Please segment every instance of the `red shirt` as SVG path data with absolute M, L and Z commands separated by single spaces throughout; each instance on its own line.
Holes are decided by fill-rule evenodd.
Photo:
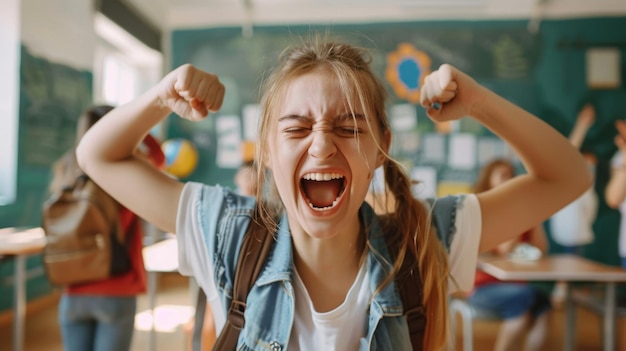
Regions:
M 474 288 L 491 283 L 500 282 L 498 279 L 481 270 L 477 269 L 476 271 Z M 525 243 L 529 242 L 530 240 L 531 231 L 525 231 L 520 237 L 520 242 Z

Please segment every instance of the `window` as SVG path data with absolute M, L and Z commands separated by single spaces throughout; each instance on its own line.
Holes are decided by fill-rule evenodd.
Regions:
M 117 106 L 128 102 L 142 93 L 148 88 L 157 83 L 161 76 L 162 70 L 162 54 L 149 48 L 102 14 L 97 14 L 95 18 L 95 28 L 98 38 L 94 59 L 94 101 Z
M 0 123 L 2 127 L 0 131 L 0 206 L 13 203 L 16 197 L 17 179 L 18 135 L 19 112 L 18 108 L 19 88 L 20 31 L 20 0 L 5 0 L 0 13 L 0 58 L 0 82 Z

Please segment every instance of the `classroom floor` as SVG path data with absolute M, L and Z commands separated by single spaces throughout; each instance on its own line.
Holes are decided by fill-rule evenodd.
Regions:
M 185 350 L 187 340 L 183 330 L 183 324 L 191 317 L 193 312 L 187 279 L 174 273 L 161 275 L 159 282 L 159 293 L 157 299 L 156 324 L 157 330 L 154 351 L 162 351 Z M 25 351 L 63 351 L 57 321 L 57 307 L 55 303 L 50 303 L 27 316 L 25 334 Z M 598 317 L 584 310 L 577 311 L 576 351 L 592 351 L 601 350 L 600 330 Z M 138 313 L 132 348 L 133 351 L 149 351 L 149 328 L 151 319 L 148 311 L 148 302 L 147 295 L 142 295 L 138 302 Z M 493 341 L 498 329 L 498 322 L 484 321 L 474 321 L 474 349 L 479 351 L 492 349 Z M 563 350 L 564 310 L 556 310 L 552 317 L 550 333 L 544 350 Z M 12 343 L 12 328 L 10 323 L 5 325 L 0 325 L 0 351 L 10 351 Z M 461 341 L 459 332 L 457 346 L 457 350 L 461 351 Z M 624 321 L 620 321 L 621 330 L 624 330 Z

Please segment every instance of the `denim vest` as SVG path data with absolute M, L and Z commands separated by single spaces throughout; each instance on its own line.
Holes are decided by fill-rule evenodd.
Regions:
M 237 350 L 261 350 L 282 351 L 288 344 L 295 312 L 293 279 L 294 274 L 291 236 L 286 215 L 282 215 L 271 251 L 257 280 L 248 295 L 245 313 L 245 324 L 240 334 Z M 231 302 L 234 276 L 240 247 L 255 206 L 255 199 L 238 195 L 220 187 L 203 187 L 200 204 L 203 208 L 199 212 L 209 218 L 199 218 L 209 254 L 213 262 L 215 282 L 226 314 Z M 359 350 L 411 350 L 407 323 L 403 313 L 403 303 L 393 281 L 375 296 L 369 308 L 367 321 L 363 321 L 367 327 L 367 336 L 360 340 Z M 377 216 L 368 204 L 364 203 L 360 210 L 360 217 L 364 224 L 370 228 L 369 239 L 372 250 L 368 251 L 366 264 L 372 291 L 376 290 L 391 269 L 391 260 L 384 235 L 380 228 Z M 439 199 L 434 203 L 433 214 L 434 224 L 445 247 L 449 249 L 454 231 L 454 220 L 459 197 L 449 197 Z M 217 226 L 210 228 L 211 222 Z

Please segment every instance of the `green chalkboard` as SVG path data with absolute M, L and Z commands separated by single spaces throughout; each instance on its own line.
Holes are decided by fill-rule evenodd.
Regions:
M 43 57 L 33 55 L 26 46 L 22 46 L 21 53 L 20 80 L 18 162 L 18 179 L 17 200 L 14 204 L 0 207 L 0 226 L 40 226 L 40 208 L 50 177 L 51 165 L 66 151 L 72 147 L 75 141 L 75 128 L 78 117 L 92 102 L 92 76 L 91 72 L 78 69 L 51 61 Z
M 22 51 L 22 61 L 20 95 L 20 159 L 25 165 L 47 167 L 62 154 L 74 145 L 75 139 L 76 122 L 78 117 L 91 102 L 91 73 L 77 70 L 67 66 L 50 62 L 44 59 L 32 56 L 25 47 Z

